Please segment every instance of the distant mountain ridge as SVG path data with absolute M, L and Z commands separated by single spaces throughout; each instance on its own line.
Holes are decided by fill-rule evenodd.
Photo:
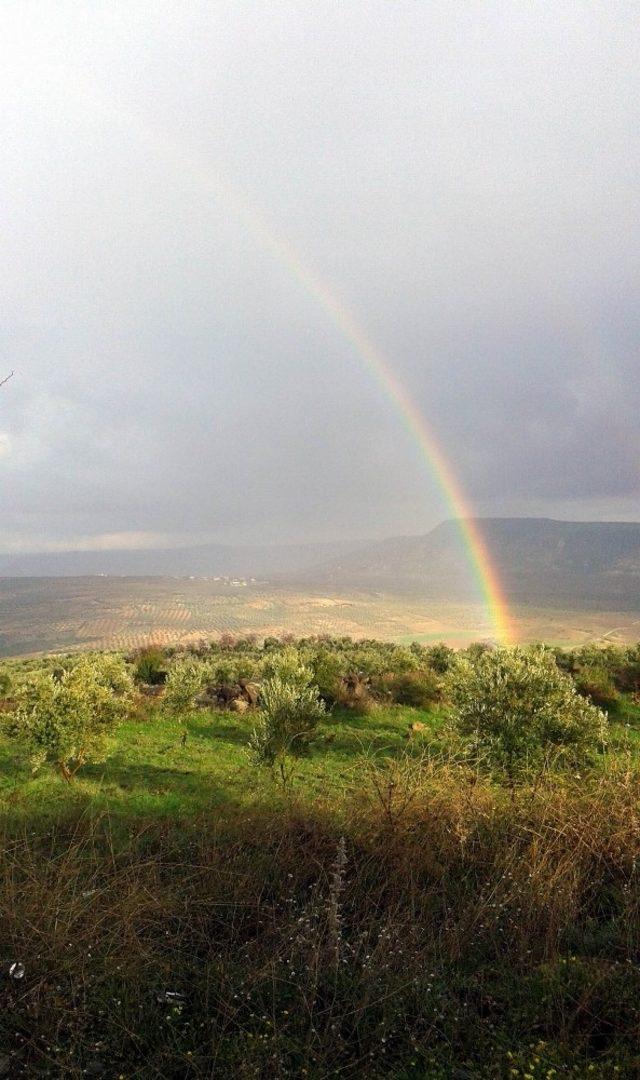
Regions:
M 239 547 L 216 545 L 160 550 L 102 551 L 0 556 L 0 577 L 45 577 L 90 575 L 188 577 L 236 576 L 346 591 L 359 589 L 466 600 L 477 597 L 479 591 L 458 523 L 447 520 L 425 535 L 393 537 L 378 542 Z M 473 523 L 483 537 L 492 564 L 511 603 L 597 607 L 614 610 L 640 610 L 640 522 L 574 522 L 540 518 L 478 518 Z
M 489 558 L 511 602 L 564 604 L 587 602 L 611 605 L 621 610 L 640 609 L 640 523 L 617 522 L 572 522 L 541 518 L 486 518 L 472 520 L 484 540 Z M 336 587 L 355 586 L 397 591 L 420 591 L 427 595 L 467 599 L 475 589 L 474 578 L 458 524 L 447 520 L 425 535 L 391 538 L 304 572 L 307 579 Z

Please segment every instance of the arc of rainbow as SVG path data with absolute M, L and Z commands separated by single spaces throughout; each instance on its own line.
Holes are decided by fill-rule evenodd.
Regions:
M 310 268 L 290 243 L 218 168 L 205 167 L 182 147 L 177 151 L 173 142 L 130 115 L 119 111 L 116 120 L 123 123 L 181 173 L 186 173 L 202 187 L 219 198 L 245 226 L 251 235 L 287 269 L 305 292 L 318 304 L 376 380 L 396 410 L 414 441 L 429 471 L 435 480 L 456 522 L 479 591 L 491 620 L 497 641 L 508 645 L 513 639 L 509 607 L 498 575 L 471 507 L 450 464 L 420 410 L 411 398 L 385 355 L 371 339 L 354 315 L 327 283 Z

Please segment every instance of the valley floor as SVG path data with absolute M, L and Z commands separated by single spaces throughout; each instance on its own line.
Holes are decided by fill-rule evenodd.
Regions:
M 443 641 L 456 646 L 493 637 L 494 631 L 483 605 L 378 593 L 302 592 L 266 584 L 238 584 L 202 579 L 132 578 L 0 579 L 0 656 L 17 656 L 72 649 L 133 649 L 153 641 L 159 643 L 191 642 L 228 633 L 239 635 L 323 634 L 369 637 L 406 643 L 414 640 L 424 643 Z M 630 642 L 639 638 L 640 612 L 567 610 L 521 606 L 513 610 L 514 635 L 522 642 L 544 640 L 552 644 L 577 645 L 590 641 Z

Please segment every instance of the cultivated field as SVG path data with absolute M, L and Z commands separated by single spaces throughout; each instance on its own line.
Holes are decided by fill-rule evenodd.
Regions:
M 425 643 L 442 640 L 454 646 L 492 637 L 492 628 L 482 605 L 369 592 L 302 592 L 267 584 L 238 585 L 201 579 L 141 578 L 99 578 L 0 579 L 0 656 L 19 656 L 54 650 L 107 648 L 131 649 L 152 641 L 162 644 L 215 638 L 225 632 L 239 635 L 324 634 L 367 637 L 404 642 L 414 640 Z M 528 607 L 514 610 L 514 621 L 519 641 L 543 640 L 559 644 L 580 644 L 590 641 L 628 642 L 638 638 L 640 614 L 605 611 L 566 611 Z

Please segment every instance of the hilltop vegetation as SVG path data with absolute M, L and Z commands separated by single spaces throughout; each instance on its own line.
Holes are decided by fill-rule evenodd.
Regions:
M 399 645 L 347 639 L 236 639 L 229 637 L 187 648 L 146 648 L 131 654 L 72 655 L 3 663 L 1 670 L 0 798 L 3 806 L 2 889 L 4 971 L 21 964 L 5 979 L 0 1044 L 12 1075 L 138 1077 L 282 1076 L 469 1077 L 637 1076 L 640 1023 L 640 822 L 638 818 L 640 647 L 564 650 Z

